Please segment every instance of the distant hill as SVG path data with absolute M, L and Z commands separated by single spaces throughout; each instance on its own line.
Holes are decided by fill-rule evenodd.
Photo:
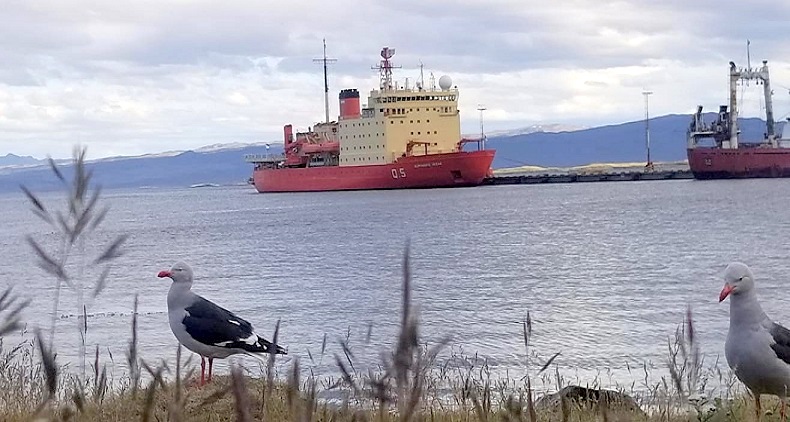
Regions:
M 252 174 L 252 165 L 244 161 L 244 154 L 263 154 L 266 148 L 262 145 L 247 145 L 243 147 L 211 148 L 201 152 L 193 151 L 136 157 L 116 157 L 88 162 L 87 167 L 94 170 L 94 181 L 106 188 L 151 187 L 184 187 L 202 183 L 210 183 L 222 185 L 244 184 Z M 0 192 L 17 191 L 22 183 L 34 190 L 50 190 L 58 188 L 60 183 L 54 176 L 47 162 L 37 166 L 20 169 L 0 168 Z M 69 177 L 73 174 L 71 166 L 63 166 L 64 176 Z M 272 151 L 281 153 L 283 149 L 272 146 Z
M 494 169 L 527 165 L 567 167 L 599 162 L 638 162 L 646 159 L 645 136 L 645 127 L 644 120 L 626 123 L 560 133 L 537 132 L 514 136 L 492 137 L 488 138 L 487 147 L 497 150 L 493 165 Z M 687 115 L 667 115 L 650 119 L 651 160 L 656 161 L 677 161 L 686 159 L 686 132 L 691 117 Z M 757 118 L 738 119 L 741 132 L 740 139 L 747 141 L 762 139 L 765 131 L 765 122 Z M 715 113 L 706 113 L 704 117 L 707 122 L 715 119 Z M 466 149 L 476 149 L 476 144 L 467 144 Z
M 18 156 L 14 154 L 9 153 L 4 156 L 0 156 L 0 167 L 9 166 L 27 165 L 40 163 L 42 161 L 30 156 Z
M 645 134 L 643 120 L 620 124 L 580 130 L 569 130 L 570 126 L 549 125 L 542 127 L 532 127 L 504 132 L 505 136 L 489 136 L 487 146 L 497 150 L 493 165 L 495 169 L 527 165 L 569 167 L 603 162 L 637 162 L 645 159 Z M 207 146 L 191 151 L 178 151 L 134 157 L 116 157 L 93 160 L 87 165 L 94 170 L 96 182 L 107 188 L 154 187 L 185 187 L 197 184 L 216 184 L 221 185 L 244 184 L 252 174 L 252 165 L 244 161 L 245 154 L 262 154 L 266 152 L 265 144 L 224 144 Z M 0 165 L 0 192 L 18 191 L 21 183 L 38 191 L 56 189 L 59 185 L 45 160 L 37 160 L 32 157 L 18 157 L 10 154 L 0 158 L 15 163 Z M 654 162 L 686 160 L 686 132 L 690 115 L 668 115 L 650 119 L 651 154 Z M 739 119 L 743 141 L 762 139 L 764 124 L 759 118 Z M 282 144 L 271 144 L 271 153 L 282 154 Z M 69 166 L 62 168 L 67 176 L 71 174 Z M 713 119 L 713 112 L 705 116 L 708 122 Z M 467 144 L 466 149 L 475 149 L 477 144 Z M 566 130 L 557 132 L 551 130 Z

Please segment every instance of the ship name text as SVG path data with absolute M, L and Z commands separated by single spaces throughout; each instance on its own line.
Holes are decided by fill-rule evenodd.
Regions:
M 422 168 L 435 167 L 442 166 L 442 162 L 432 162 L 430 163 L 424 163 L 416 164 L 415 163 L 414 168 Z

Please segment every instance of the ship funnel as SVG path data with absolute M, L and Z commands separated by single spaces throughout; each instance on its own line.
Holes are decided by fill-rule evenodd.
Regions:
M 289 124 L 284 126 L 284 146 L 286 146 L 293 142 L 293 129 L 291 124 Z
M 360 114 L 360 104 L 359 93 L 357 89 L 343 89 L 339 94 L 339 98 L 340 120 L 351 118 L 359 118 Z

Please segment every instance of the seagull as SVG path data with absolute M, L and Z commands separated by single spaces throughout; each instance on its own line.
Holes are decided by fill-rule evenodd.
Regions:
M 755 279 L 749 267 L 743 263 L 735 262 L 727 266 L 724 273 L 724 286 L 720 293 L 719 303 L 730 296 L 730 318 L 729 329 L 725 345 L 725 354 L 728 364 L 738 378 L 751 392 L 754 397 L 757 420 L 761 418 L 760 394 L 777 395 L 781 401 L 780 420 L 785 420 L 786 401 L 790 387 L 790 330 L 771 320 L 762 309 L 758 301 L 755 289 Z
M 172 331 L 177 340 L 189 350 L 201 356 L 201 386 L 205 384 L 205 359 L 209 359 L 208 382 L 212 379 L 213 358 L 224 358 L 236 354 L 244 354 L 263 359 L 259 354 L 287 354 L 285 349 L 266 340 L 255 333 L 251 324 L 233 313 L 192 292 L 193 274 L 192 270 L 186 263 L 178 262 L 169 270 L 163 270 L 158 273 L 159 278 L 171 277 L 172 281 L 167 298 L 169 322 Z

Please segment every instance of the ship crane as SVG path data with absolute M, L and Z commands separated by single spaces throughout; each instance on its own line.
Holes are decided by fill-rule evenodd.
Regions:
M 737 69 L 735 63 L 731 61 L 730 64 L 730 137 L 729 147 L 733 149 L 738 149 L 738 127 L 737 123 L 738 111 L 736 97 L 737 84 L 739 80 L 747 81 L 754 80 L 759 83 L 762 82 L 765 100 L 766 120 L 766 138 L 773 148 L 778 147 L 777 140 L 775 135 L 771 88 L 767 60 L 762 61 L 763 66 L 756 69 L 749 68 L 743 69 Z
M 727 105 L 721 105 L 716 121 L 709 125 L 702 120 L 702 106 L 698 106 L 698 109 L 693 118 L 688 131 L 688 149 L 696 148 L 698 138 L 713 137 L 718 147 L 725 149 L 739 149 L 738 107 L 737 98 L 737 86 L 739 81 L 747 81 L 754 80 L 763 85 L 763 91 L 765 102 L 766 126 L 765 136 L 768 144 L 773 148 L 779 147 L 775 131 L 775 127 L 769 71 L 767 64 L 767 60 L 763 60 L 761 67 L 757 68 L 748 67 L 739 69 L 734 62 L 729 61 L 729 111 Z
M 422 141 L 418 141 L 412 140 L 407 143 L 405 155 L 407 156 L 411 156 L 414 146 L 419 145 L 423 145 L 424 147 L 424 151 L 425 155 L 428 155 L 428 148 L 431 144 L 430 142 Z

